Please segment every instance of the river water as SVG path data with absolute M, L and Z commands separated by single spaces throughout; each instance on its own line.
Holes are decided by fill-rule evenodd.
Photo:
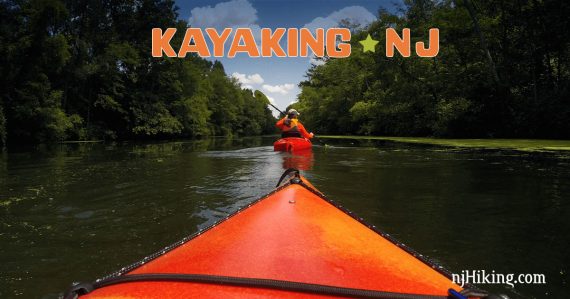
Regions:
M 569 298 L 568 273 L 570 262 L 570 153 L 528 153 L 512 151 L 464 149 L 394 143 L 384 141 L 326 140 L 327 146 L 314 146 L 312 153 L 299 156 L 273 152 L 272 145 L 274 138 L 219 139 L 157 143 L 91 144 L 69 144 L 11 149 L 0 154 L 0 298 L 55 298 L 74 281 L 91 281 L 143 257 L 222 218 L 272 189 L 285 167 L 300 167 L 312 183 L 329 197 L 421 253 L 437 261 L 454 273 L 464 270 L 479 270 L 507 274 L 545 274 L 546 284 L 524 285 L 479 285 L 485 289 L 505 293 L 514 298 Z

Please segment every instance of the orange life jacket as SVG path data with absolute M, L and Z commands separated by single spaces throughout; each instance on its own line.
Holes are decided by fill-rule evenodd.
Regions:
M 299 122 L 298 119 L 292 118 L 294 119 L 288 119 L 284 121 L 285 126 L 284 126 L 281 128 L 283 132 L 299 132 L 298 123 Z
M 276 125 L 282 132 L 282 137 L 301 137 L 311 139 L 312 137 L 306 130 L 302 124 L 298 119 L 294 118 L 291 119 L 286 117 L 277 122 Z

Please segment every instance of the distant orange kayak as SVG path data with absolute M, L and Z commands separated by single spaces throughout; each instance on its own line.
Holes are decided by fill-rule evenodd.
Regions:
M 448 273 L 425 258 L 344 210 L 328 199 L 295 170 L 287 170 L 277 188 L 265 196 L 208 228 L 184 239 L 153 255 L 93 283 L 76 285 L 67 293 L 65 298 L 179 298 L 343 298 L 347 297 L 380 298 L 465 298 L 449 296 L 464 291 L 460 286 L 452 282 Z
M 310 140 L 305 138 L 297 137 L 286 137 L 278 140 L 274 142 L 274 151 L 280 151 L 289 152 L 306 150 L 311 148 L 312 144 Z

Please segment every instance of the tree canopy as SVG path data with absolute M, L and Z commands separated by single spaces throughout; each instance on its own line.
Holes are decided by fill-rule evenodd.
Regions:
M 242 89 L 237 81 L 227 76 L 221 63 L 207 61 L 195 55 L 188 55 L 185 59 L 167 58 L 152 58 L 151 53 L 151 28 L 176 27 L 183 33 L 189 24 L 179 20 L 173 0 L 93 0 L 83 1 L 61 0 L 8 0 L 0 2 L 0 136 L 0 145 L 9 142 L 46 142 L 66 140 L 146 138 L 200 137 L 211 135 L 251 135 L 274 132 L 274 119 L 266 104 L 267 100 L 262 93 Z M 180 44 L 183 36 L 174 36 L 179 41 L 174 44 Z
M 353 34 L 351 57 L 342 59 L 325 59 L 326 63 L 313 66 L 306 74 L 307 79 L 300 84 L 302 92 L 293 107 L 302 111 L 305 124 L 317 133 L 341 134 L 416 136 L 570 138 L 570 29 L 570 2 L 560 0 L 524 1 L 456 0 L 431 1 L 423 0 L 407 1 L 401 12 L 393 13 L 380 10 L 378 19 L 364 30 Z M 421 58 L 412 53 L 411 58 L 404 58 L 397 53 L 394 57 L 385 57 L 385 34 L 386 28 L 393 28 L 401 34 L 403 28 L 411 28 L 413 46 L 417 40 L 427 42 L 430 28 L 439 28 L 440 50 L 436 58 Z M 375 53 L 362 51 L 358 41 L 365 39 L 369 33 L 378 42 Z

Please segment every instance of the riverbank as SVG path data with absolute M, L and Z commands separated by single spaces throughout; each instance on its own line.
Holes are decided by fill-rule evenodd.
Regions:
M 505 149 L 530 152 L 565 151 L 570 151 L 570 140 L 555 140 L 533 139 L 445 139 L 426 137 L 400 137 L 378 136 L 342 136 L 322 135 L 318 138 L 327 139 L 347 139 L 370 140 L 382 140 L 403 143 L 423 144 L 453 147 L 475 148 L 488 149 Z

